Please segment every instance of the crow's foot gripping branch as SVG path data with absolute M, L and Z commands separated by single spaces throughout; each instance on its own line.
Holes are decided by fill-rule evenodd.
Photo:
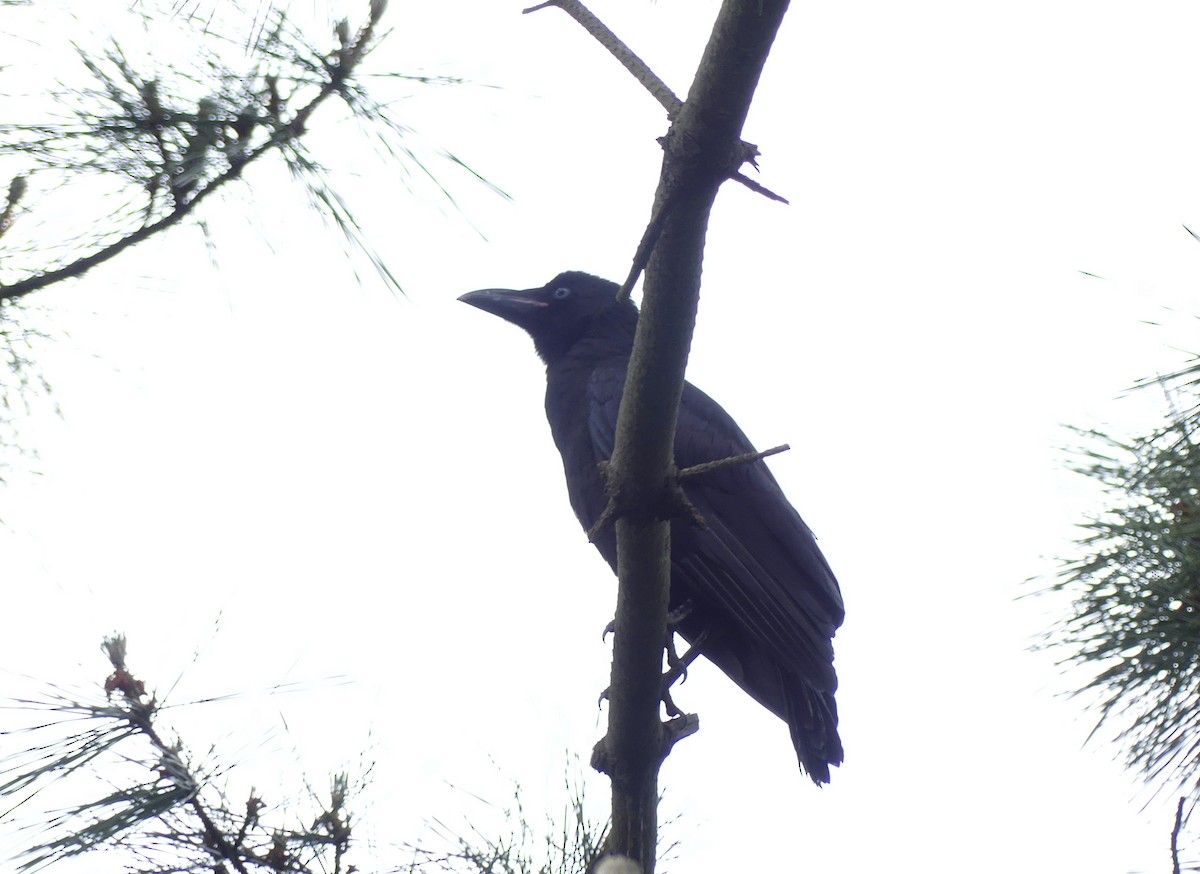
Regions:
M 670 693 L 671 687 L 677 682 L 686 682 L 688 668 L 702 652 L 702 648 L 710 636 L 709 630 L 705 629 L 698 635 L 685 652 L 681 655 L 675 651 L 673 639 L 669 641 L 666 648 L 668 669 L 663 675 L 662 692 L 662 700 L 668 716 L 677 717 L 684 715 L 683 711 L 675 705 Z
M 678 717 L 684 715 L 683 711 L 675 705 L 670 694 L 670 689 L 675 683 L 686 681 L 688 669 L 702 652 L 703 645 L 710 639 L 710 630 L 706 629 L 696 636 L 687 649 L 681 654 L 677 651 L 674 638 L 680 625 L 694 610 L 694 604 L 690 599 L 669 612 L 667 619 L 667 636 L 664 646 L 666 654 L 667 669 L 662 676 L 662 686 L 661 699 L 669 717 Z M 615 631 L 615 620 L 606 625 L 602 633 L 602 640 Z M 598 698 L 598 706 L 610 696 L 610 688 L 605 688 Z
M 678 630 L 678 626 L 694 611 L 694 603 L 689 599 L 668 613 L 666 626 L 669 635 Z M 608 636 L 615 633 L 616 621 L 615 619 L 608 622 L 602 632 L 602 642 L 606 641 Z M 673 641 L 669 636 L 666 644 L 669 653 L 673 652 Z

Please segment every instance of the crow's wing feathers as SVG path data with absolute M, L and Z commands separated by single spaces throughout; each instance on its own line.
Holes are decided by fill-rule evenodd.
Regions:
M 741 634 L 774 653 L 781 663 L 807 677 L 818 688 L 835 689 L 831 636 L 843 620 L 844 610 L 838 586 L 809 529 L 788 501 L 762 460 L 721 469 L 684 480 L 684 491 L 707 523 L 704 529 L 680 522 L 672 528 L 674 575 L 697 598 L 729 619 Z M 690 384 L 685 384 L 676 433 L 676 464 L 681 469 L 755 450 L 736 423 L 716 402 Z M 625 370 L 597 367 L 589 383 L 589 432 L 599 460 L 611 457 Z
M 623 392 L 626 373 L 626 367 L 596 367 L 591 374 L 588 386 L 588 430 L 596 455 L 597 461 L 605 461 L 611 458 L 615 445 L 615 435 L 620 402 Z

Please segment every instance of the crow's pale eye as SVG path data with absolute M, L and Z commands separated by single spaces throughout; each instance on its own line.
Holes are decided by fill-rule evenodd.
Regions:
M 554 299 L 562 300 L 568 298 L 571 293 L 571 289 L 567 287 L 559 287 L 554 290 L 553 295 Z

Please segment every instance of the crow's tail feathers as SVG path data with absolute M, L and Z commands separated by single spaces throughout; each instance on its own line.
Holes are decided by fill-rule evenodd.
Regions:
M 843 749 L 837 729 L 838 720 L 836 704 L 832 692 L 819 691 L 802 680 L 793 678 L 786 685 L 785 697 L 787 708 L 786 720 L 801 767 L 818 786 L 830 782 L 830 766 L 840 765 L 843 760 Z

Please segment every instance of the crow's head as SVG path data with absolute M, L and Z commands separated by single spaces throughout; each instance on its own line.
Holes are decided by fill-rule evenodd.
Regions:
M 538 354 L 548 364 L 556 363 L 584 337 L 601 335 L 631 342 L 638 312 L 631 302 L 616 302 L 617 284 L 583 272 L 569 271 L 560 274 L 544 286 L 526 290 L 484 289 L 463 294 L 459 300 L 500 317 L 526 330 L 533 339 Z

